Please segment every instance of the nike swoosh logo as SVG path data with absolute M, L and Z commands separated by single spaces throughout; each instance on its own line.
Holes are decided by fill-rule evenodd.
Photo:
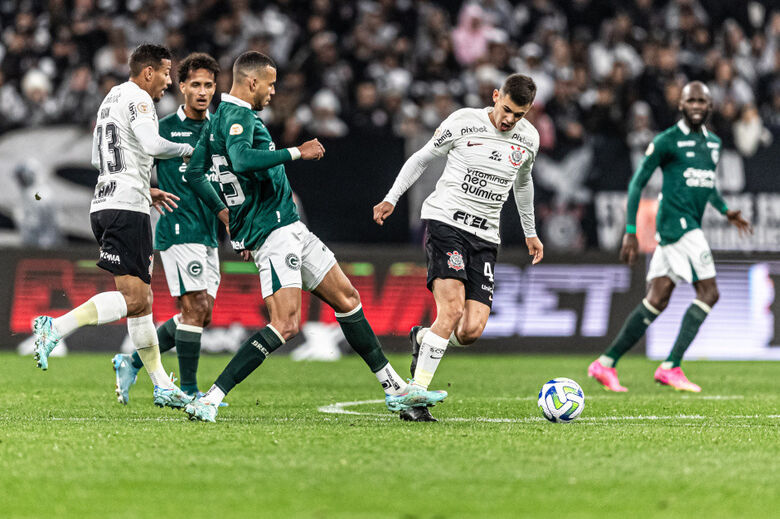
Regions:
M 467 141 L 467 146 L 471 147 L 472 146 L 483 145 L 483 143 Z

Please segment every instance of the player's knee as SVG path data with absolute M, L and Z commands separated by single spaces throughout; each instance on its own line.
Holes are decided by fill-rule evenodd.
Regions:
M 150 290 L 146 292 L 132 291 L 122 294 L 124 295 L 127 308 L 127 317 L 134 317 L 147 314 L 152 310 L 153 297 Z
M 294 318 L 289 318 L 270 323 L 277 331 L 282 337 L 285 341 L 289 340 L 298 335 L 300 329 L 298 320 Z
M 457 337 L 458 341 L 464 346 L 472 344 L 480 337 L 486 325 L 480 322 L 470 322 L 472 323 L 467 323 L 458 330 Z
M 464 305 L 458 302 L 454 302 L 446 305 L 440 309 L 437 316 L 437 320 L 442 319 L 446 321 L 446 323 L 454 325 L 460 321 L 463 316 L 465 310 Z
M 719 299 L 719 292 L 717 287 L 709 287 L 697 295 L 697 300 L 698 299 L 706 304 L 711 307 L 715 305 Z
M 662 296 L 660 297 L 648 297 L 647 300 L 650 305 L 659 312 L 663 312 L 668 305 L 670 297 L 666 296 Z
M 188 322 L 195 323 L 196 326 L 206 326 L 207 317 L 210 322 L 210 307 L 208 297 L 205 292 L 203 293 L 194 294 L 188 297 L 186 302 L 183 306 L 182 310 L 183 318 Z
M 346 313 L 355 309 L 360 303 L 360 297 L 358 291 L 350 284 L 348 288 L 344 290 L 336 304 L 339 308 L 335 308 L 333 309 L 340 313 Z

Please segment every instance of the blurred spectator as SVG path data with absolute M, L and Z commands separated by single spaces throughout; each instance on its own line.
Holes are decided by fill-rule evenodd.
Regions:
M 48 188 L 48 184 L 41 173 L 42 165 L 37 160 L 31 158 L 22 163 L 18 164 L 14 170 L 14 176 L 19 188 L 20 196 L 18 203 L 14 208 L 13 216 L 23 244 L 31 247 L 47 249 L 53 248 L 63 244 L 64 240 L 59 228 L 57 214 L 56 199 Z
M 734 130 L 735 146 L 743 157 L 750 157 L 754 155 L 758 149 L 759 145 L 767 146 L 771 144 L 772 136 L 768 129 L 764 127 L 756 107 L 751 104 L 746 104 L 741 109 L 739 118 L 734 124 Z
M 455 57 L 461 65 L 469 66 L 486 55 L 491 28 L 481 7 L 475 3 L 465 3 L 459 15 L 458 24 L 452 32 L 453 45 Z
M 754 102 L 754 96 L 751 88 L 747 81 L 739 76 L 735 75 L 732 63 L 729 59 L 723 58 L 716 63 L 714 80 L 709 83 L 709 87 L 712 94 L 714 104 L 719 105 L 727 98 L 733 99 L 739 106 Z
M 38 69 L 31 69 L 24 76 L 22 80 L 22 87 L 23 103 L 27 106 L 27 111 L 26 123 L 30 126 L 38 126 L 49 123 L 55 122 L 57 118 L 57 104 L 51 97 L 52 89 L 52 85 L 48 76 Z
M 13 84 L 6 83 L 4 73 L 0 69 L 0 132 L 6 131 L 21 126 L 25 121 L 27 113 L 26 107 L 21 96 Z

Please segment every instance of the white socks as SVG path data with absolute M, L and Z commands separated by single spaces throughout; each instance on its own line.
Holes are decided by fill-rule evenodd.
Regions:
M 449 339 L 441 337 L 429 330 L 424 334 L 419 353 L 414 378 L 415 384 L 425 389 L 427 389 L 440 362 L 448 346 Z
M 118 291 L 111 291 L 97 294 L 81 305 L 60 317 L 53 319 L 53 325 L 59 336 L 63 338 L 82 326 L 105 324 L 119 320 L 127 315 L 127 308 L 124 296 Z
M 458 340 L 454 330 L 450 336 L 448 343 L 448 346 L 463 348 L 468 347 L 468 345 L 461 344 Z M 431 329 L 426 327 L 427 328 L 422 328 L 418 331 L 416 336 L 417 342 L 421 344 L 425 336 Z
M 375 373 L 375 374 L 387 395 L 400 395 L 406 391 L 407 384 L 396 372 L 389 362 L 384 367 Z
M 154 324 L 152 314 L 144 315 L 143 317 L 127 318 L 127 326 L 130 337 L 154 385 L 161 388 L 170 389 L 174 388 L 175 386 L 166 373 L 161 363 L 157 334 Z
M 609 368 L 615 367 L 614 366 L 615 360 L 610 357 L 605 355 L 601 355 L 598 359 L 599 363 L 603 366 Z
M 221 403 L 225 396 L 225 394 L 217 385 L 213 385 L 204 396 L 200 400 L 205 403 L 217 406 Z

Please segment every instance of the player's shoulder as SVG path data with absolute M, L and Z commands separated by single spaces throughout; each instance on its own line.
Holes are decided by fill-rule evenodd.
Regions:
M 675 125 L 671 126 L 660 132 L 654 137 L 653 142 L 656 148 L 669 146 L 676 147 L 671 145 L 685 135 L 676 123 Z
M 160 119 L 159 122 L 160 127 L 174 127 L 180 125 L 181 121 L 176 112 L 174 112 Z
M 535 152 L 539 149 L 540 139 L 539 132 L 531 122 L 524 118 L 517 123 L 513 129 L 511 138 L 530 148 Z
M 722 139 L 708 128 L 704 127 L 706 128 L 706 138 L 708 142 L 714 142 L 712 143 L 722 144 Z

